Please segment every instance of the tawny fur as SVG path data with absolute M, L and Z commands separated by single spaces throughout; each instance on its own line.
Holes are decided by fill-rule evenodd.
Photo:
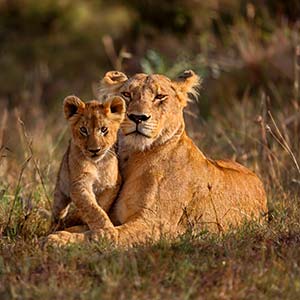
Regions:
M 131 78 L 120 83 L 110 82 L 107 77 L 103 81 L 102 94 L 107 87 L 109 93 L 112 89 L 118 95 L 122 95 L 127 103 L 127 115 L 121 126 L 122 130 L 119 144 L 123 185 L 115 204 L 111 218 L 117 226 L 110 224 L 109 228 L 92 232 L 74 234 L 63 231 L 51 237 L 52 241 L 62 243 L 83 241 L 93 236 L 105 236 L 112 240 L 115 244 L 127 246 L 138 243 L 158 240 L 162 235 L 171 237 L 175 237 L 187 230 L 191 224 L 214 231 L 223 231 L 233 226 L 238 226 L 245 220 L 259 220 L 267 210 L 267 200 L 262 183 L 256 175 L 246 168 L 234 162 L 220 160 L 216 161 L 208 159 L 194 144 L 186 134 L 183 116 L 183 110 L 187 103 L 189 93 L 194 92 L 199 82 L 199 78 L 191 71 L 187 71 L 178 80 L 172 81 L 163 75 L 155 75 L 137 74 Z M 129 118 L 130 114 L 145 115 L 150 117 L 137 125 Z M 112 76 L 110 71 L 106 76 Z
M 102 104 L 97 101 L 92 101 L 85 103 L 75 96 L 69 96 L 64 101 L 64 109 L 65 117 L 69 122 L 72 133 L 72 137 L 67 150 L 64 155 L 59 171 L 54 195 L 53 212 L 53 219 L 56 224 L 71 218 L 68 214 L 68 210 L 72 200 L 76 207 L 76 214 L 83 222 L 87 224 L 90 230 L 98 230 L 106 227 L 106 221 L 110 221 L 106 214 L 118 193 L 121 182 L 118 165 L 118 160 L 114 148 L 116 142 L 118 129 L 124 117 L 125 109 L 125 102 L 119 97 L 115 97 Z

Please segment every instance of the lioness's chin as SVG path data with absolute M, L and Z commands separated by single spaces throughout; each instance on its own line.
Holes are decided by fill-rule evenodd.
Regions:
M 123 137 L 123 141 L 127 148 L 137 151 L 144 151 L 150 148 L 153 143 L 156 140 L 150 137 L 147 137 L 141 134 L 135 133 L 131 133 L 133 134 L 126 135 Z

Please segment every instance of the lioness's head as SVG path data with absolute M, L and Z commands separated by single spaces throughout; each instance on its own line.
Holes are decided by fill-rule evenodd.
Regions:
M 69 122 L 72 133 L 72 142 L 79 147 L 82 152 L 86 157 L 95 161 L 101 160 L 115 143 L 117 138 L 117 133 L 121 123 L 124 118 L 126 107 L 124 100 L 121 97 L 115 96 L 107 100 L 103 104 L 95 100 L 85 103 L 76 96 L 67 96 L 64 101 L 64 113 L 65 117 Z
M 184 129 L 183 109 L 187 104 L 188 98 L 188 94 L 195 93 L 195 88 L 199 85 L 200 81 L 199 77 L 192 71 L 186 71 L 174 81 L 165 76 L 156 74 L 151 75 L 141 74 L 137 74 L 129 79 L 121 72 L 112 71 L 107 73 L 102 81 L 102 92 L 113 92 L 120 95 L 125 99 L 127 107 L 126 116 L 121 126 L 124 141 L 126 146 L 141 151 L 150 147 L 154 144 L 162 144 Z

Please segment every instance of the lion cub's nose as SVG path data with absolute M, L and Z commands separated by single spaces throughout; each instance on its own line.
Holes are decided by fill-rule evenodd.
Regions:
M 102 149 L 99 148 L 97 149 L 88 149 L 88 151 L 94 154 L 96 154 Z
M 142 123 L 140 122 L 146 121 L 151 117 L 150 115 L 148 116 L 143 114 L 141 115 L 134 114 L 130 114 L 129 113 L 128 118 L 137 124 Z

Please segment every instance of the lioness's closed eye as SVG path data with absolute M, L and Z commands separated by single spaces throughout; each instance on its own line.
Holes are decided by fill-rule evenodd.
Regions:
M 72 135 L 69 145 L 64 155 L 59 171 L 54 195 L 53 212 L 53 218 L 56 223 L 63 219 L 67 220 L 66 216 L 68 212 L 69 205 L 73 200 L 80 218 L 93 230 L 105 227 L 102 210 L 108 211 L 112 203 L 118 192 L 121 181 L 118 169 L 118 162 L 114 148 L 117 138 L 117 133 L 125 113 L 125 103 L 123 99 L 115 96 L 101 103 L 96 100 L 85 103 L 76 96 L 68 96 L 64 101 L 63 107 L 65 118 L 68 120 Z M 71 222 L 67 225 L 76 225 Z

